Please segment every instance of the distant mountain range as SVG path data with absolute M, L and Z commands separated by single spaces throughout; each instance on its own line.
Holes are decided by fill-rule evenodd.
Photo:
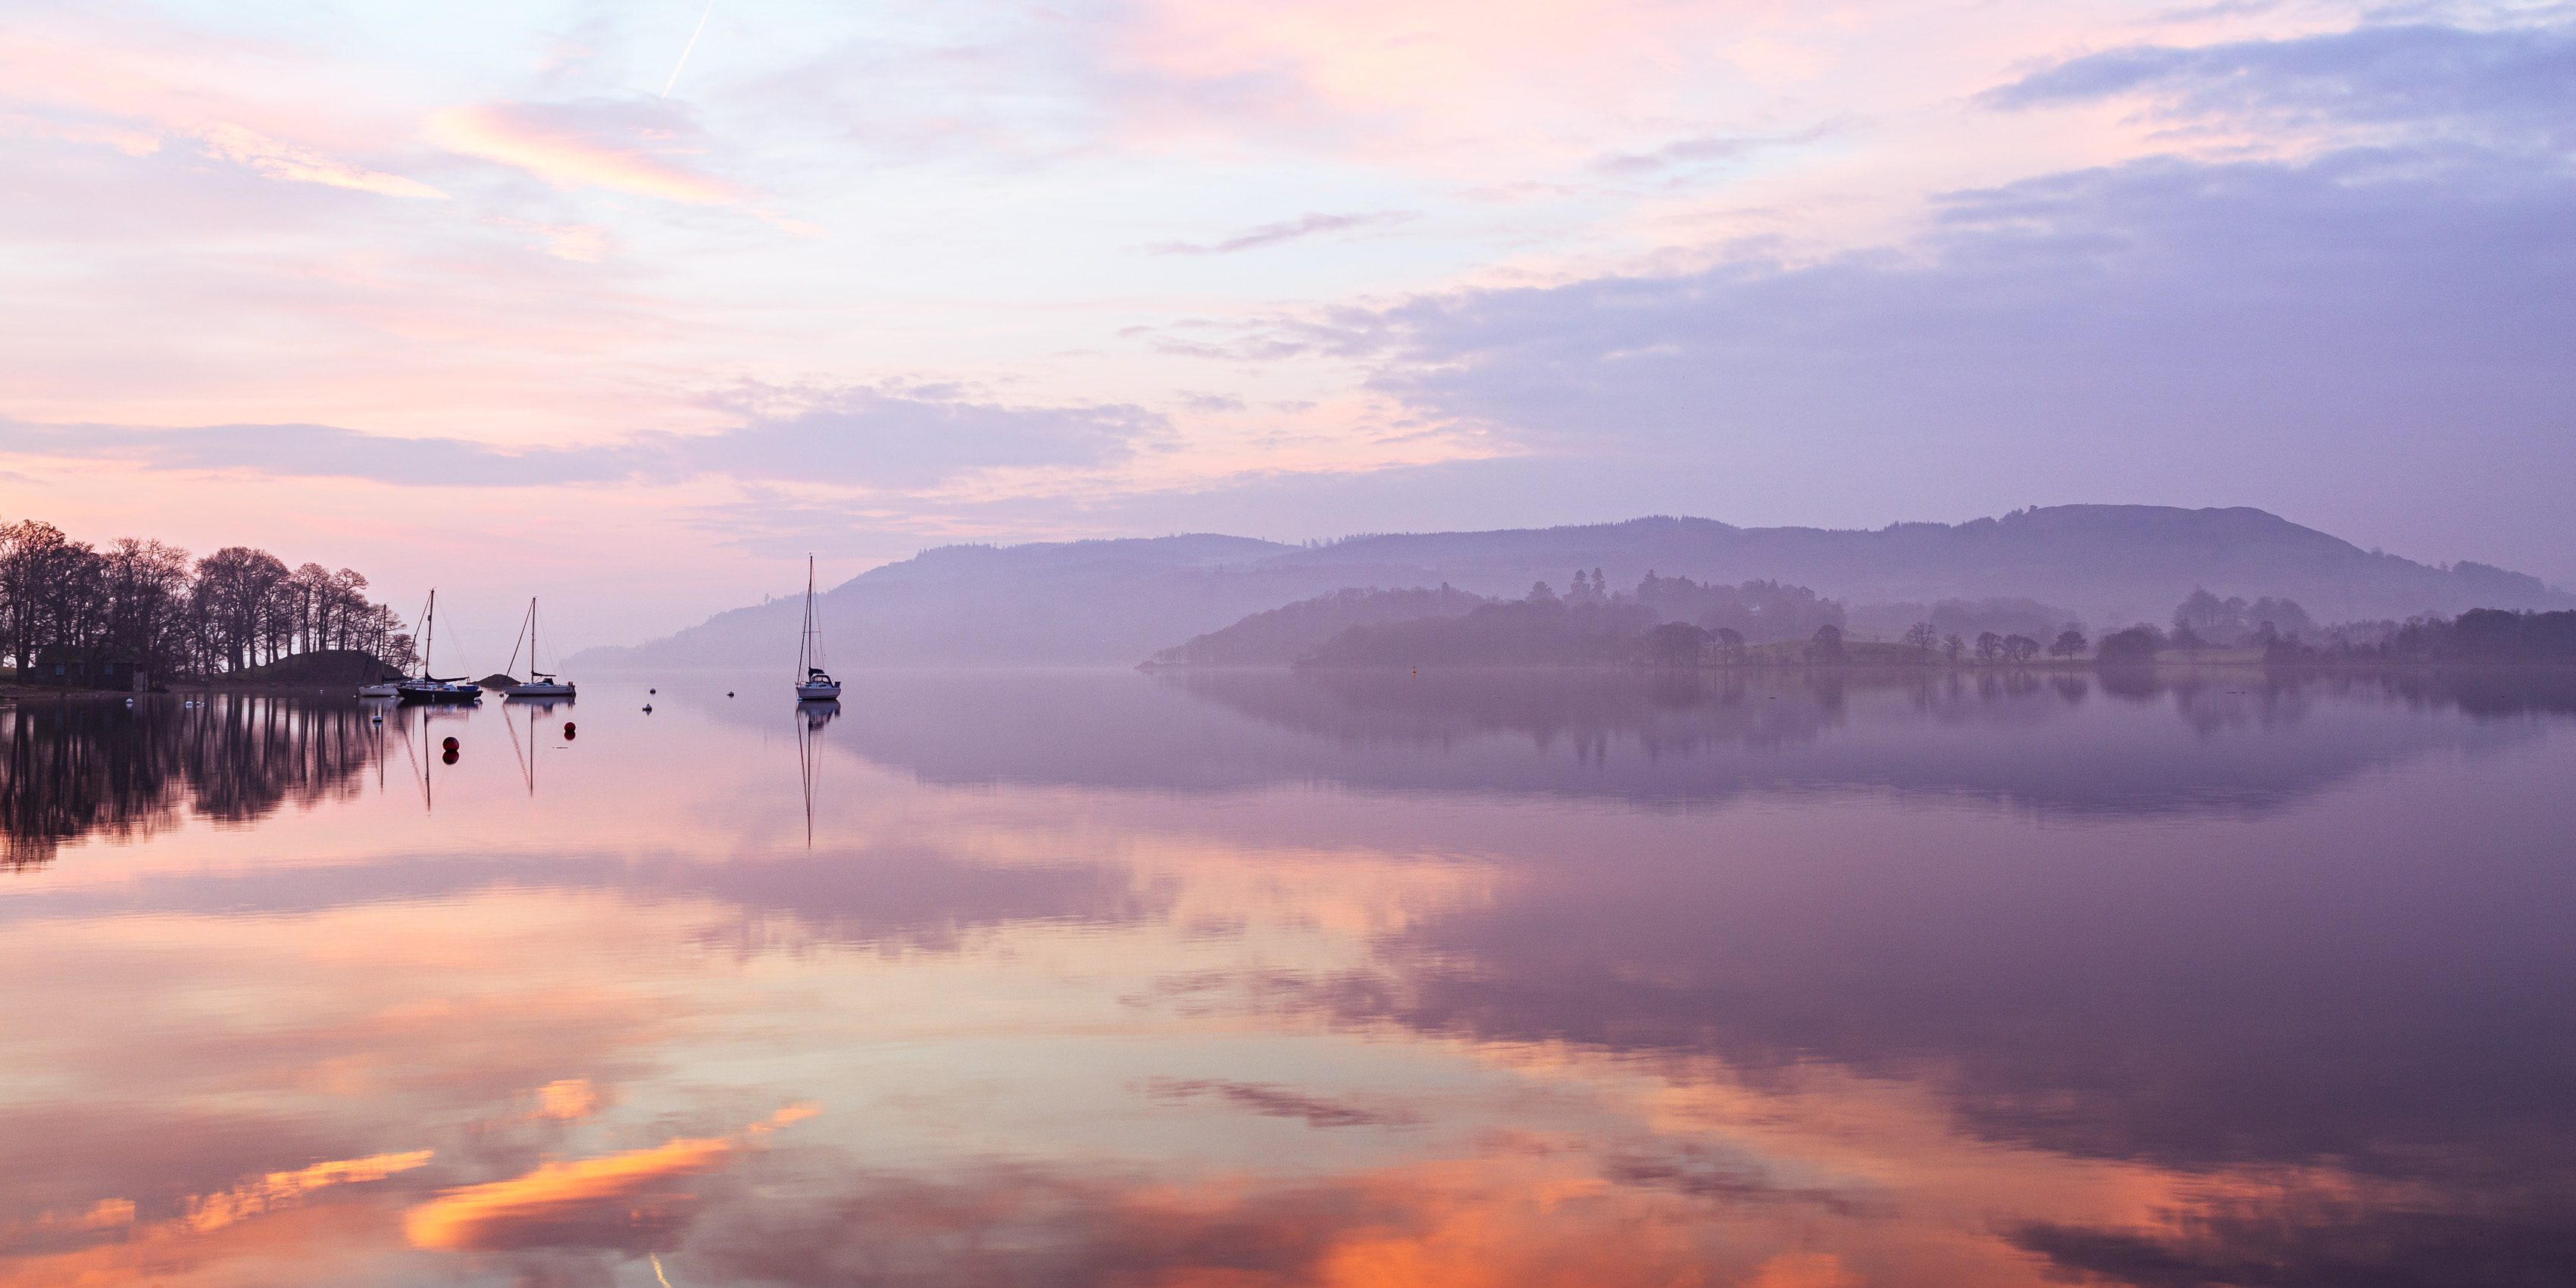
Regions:
M 2459 612 L 2470 608 L 2576 608 L 2576 597 L 2527 575 L 2466 561 L 2443 568 L 2371 551 L 2259 510 L 2077 505 L 2031 509 L 1959 524 L 1902 523 L 1875 530 L 1742 528 L 1706 519 L 1654 517 L 1613 524 L 1476 532 L 1360 536 L 1311 547 L 1220 535 L 939 548 L 870 571 L 831 590 L 822 603 L 832 661 L 841 665 L 1126 665 L 1255 613 L 1348 588 L 1450 587 L 1482 595 L 1524 595 L 1537 580 L 1565 590 L 1577 570 L 1601 569 L 1611 587 L 1629 587 L 1649 572 L 1724 584 L 1767 579 L 1804 586 L 1848 604 L 1859 621 L 1871 605 L 2020 596 L 2064 607 L 2095 627 L 2164 620 L 2195 586 L 2226 596 L 2294 598 L 2319 622 Z M 786 667 L 794 656 L 800 601 L 783 599 L 721 613 L 699 625 L 639 646 L 588 649 L 567 666 Z

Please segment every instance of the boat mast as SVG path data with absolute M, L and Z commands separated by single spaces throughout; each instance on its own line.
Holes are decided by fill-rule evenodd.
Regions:
M 431 588 L 424 619 L 424 629 L 421 661 L 423 678 L 427 679 L 432 675 L 431 650 L 434 634 L 435 589 Z
M 814 597 L 814 556 L 809 553 L 809 584 L 805 598 L 803 622 L 800 635 L 800 651 L 796 680 L 802 684 L 810 678 L 810 670 L 813 664 L 812 647 L 815 614 Z

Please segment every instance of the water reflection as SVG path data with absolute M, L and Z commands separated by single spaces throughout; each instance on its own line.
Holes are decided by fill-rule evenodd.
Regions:
M 813 841 L 814 796 L 817 772 L 817 745 L 819 732 L 841 714 L 841 704 L 836 699 L 823 701 L 800 700 L 796 708 L 799 761 L 806 829 L 806 847 L 811 850 Z
M 385 733 L 378 769 L 413 747 L 436 792 L 432 815 L 399 782 L 229 828 L 134 828 L 0 884 L 0 969 L 15 979 L 0 1054 L 0 1284 L 321 1280 L 340 1283 L 787 1284 L 2525 1284 L 2576 1278 L 2576 955 L 2558 788 L 2576 761 L 2560 691 L 2372 680 L 1993 678 L 1987 683 L 1489 676 L 1415 688 L 1391 676 L 886 677 L 852 682 L 848 712 L 825 723 L 666 676 L 651 718 L 610 688 L 575 742 L 525 713 L 490 710 Z M 379 735 L 352 710 L 360 766 Z
M 1972 677 L 1791 671 L 1738 674 L 1252 671 L 1126 676 L 976 676 L 873 678 L 856 701 L 871 714 L 847 740 L 869 757 L 944 783 L 1015 783 L 1224 792 L 1279 783 L 1336 783 L 1364 789 L 1605 797 L 1662 805 L 1708 804 L 1786 790 L 1892 789 L 1925 797 L 1978 799 L 2076 813 L 2167 814 L 2280 807 L 2385 765 L 2443 750 L 2514 745 L 2538 736 L 2535 720 L 2576 711 L 2576 682 L 2561 676 L 2337 675 L 2143 671 L 2132 674 L 1997 672 Z
M 25 868 L 51 862 L 61 844 L 95 833 L 120 841 L 146 838 L 187 814 L 237 824 L 257 821 L 290 801 L 304 807 L 347 792 L 378 753 L 365 715 L 345 703 L 313 704 L 290 699 L 222 695 L 203 700 L 150 698 L 130 704 L 113 701 L 38 701 L 0 709 L 0 742 L 6 742 L 5 764 L 0 764 L 0 826 L 8 867 Z

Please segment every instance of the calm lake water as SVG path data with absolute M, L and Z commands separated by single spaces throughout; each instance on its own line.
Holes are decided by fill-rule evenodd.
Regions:
M 2065 676 L 1876 682 L 1784 674 L 1738 683 L 1607 674 L 1068 674 L 862 675 L 828 723 L 800 720 L 776 679 L 685 676 L 587 688 L 578 706 L 386 715 L 350 702 L 235 698 L 0 709 L 0 1284 L 1343 1285 L 2523 1285 L 2576 1283 L 2576 687 L 2563 680 Z

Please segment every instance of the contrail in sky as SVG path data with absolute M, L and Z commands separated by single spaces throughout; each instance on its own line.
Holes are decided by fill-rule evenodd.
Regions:
M 667 98 L 696 43 L 711 12 L 714 0 L 707 0 L 707 4 L 702 9 L 701 16 L 670 75 L 666 80 L 666 85 L 660 96 Z

